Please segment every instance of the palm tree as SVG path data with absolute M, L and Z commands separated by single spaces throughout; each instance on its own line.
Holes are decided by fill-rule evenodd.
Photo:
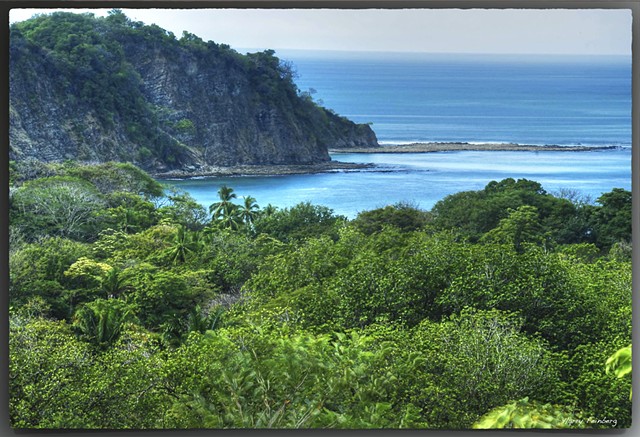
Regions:
M 238 213 L 237 205 L 234 209 L 225 214 L 222 218 L 220 222 L 222 227 L 229 228 L 235 230 L 239 228 L 242 223 L 241 217 Z
M 268 217 L 272 215 L 276 212 L 278 208 L 271 204 L 269 204 L 265 207 L 264 207 L 260 213 L 263 216 Z
M 173 240 L 173 244 L 169 251 L 169 256 L 173 264 L 184 263 L 189 255 L 195 250 L 197 243 L 188 231 L 181 225 L 179 225 Z
M 251 226 L 258 214 L 259 207 L 257 203 L 256 204 L 256 199 L 251 196 L 245 196 L 243 205 L 240 208 L 239 215 L 242 220 L 247 226 Z
M 218 191 L 220 201 L 212 204 L 209 208 L 209 211 L 212 215 L 213 219 L 223 218 L 225 216 L 231 215 L 236 206 L 232 201 L 234 199 L 238 196 L 233 192 L 233 188 L 228 187 L 224 184 Z
M 108 299 L 120 297 L 119 296 L 124 292 L 131 288 L 128 278 L 123 277 L 121 268 L 113 267 L 102 277 L 100 286 Z
M 217 328 L 219 324 L 220 318 L 224 310 L 220 307 L 215 308 L 215 310 L 209 313 L 204 312 L 200 306 L 201 305 L 196 305 L 189 314 L 187 321 L 187 331 L 189 332 L 196 331 L 204 334 L 207 330 L 213 330 Z
M 79 308 L 74 315 L 72 327 L 80 337 L 100 348 L 105 349 L 116 340 L 126 323 L 137 321 L 130 306 L 120 299 L 97 299 Z
M 242 222 L 242 220 L 239 214 L 239 207 L 231 201 L 238 197 L 233 191 L 233 189 L 224 185 L 217 191 L 220 198 L 220 201 L 213 204 L 209 207 L 209 210 L 212 215 L 212 220 L 219 220 L 220 225 L 225 228 L 238 229 Z

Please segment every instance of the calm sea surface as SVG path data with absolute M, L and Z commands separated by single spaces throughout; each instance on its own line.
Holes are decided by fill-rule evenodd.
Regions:
M 420 141 L 509 142 L 522 144 L 595 145 L 615 145 L 621 148 L 613 150 L 580 152 L 445 152 L 421 154 L 334 154 L 332 159 L 349 162 L 370 162 L 377 165 L 373 170 L 290 176 L 214 178 L 166 182 L 187 191 L 206 207 L 217 200 L 217 189 L 224 184 L 232 187 L 239 196 L 254 196 L 260 206 L 288 207 L 306 201 L 330 207 L 337 213 L 353 218 L 359 212 L 406 200 L 428 210 L 444 196 L 461 191 L 482 189 L 489 181 L 508 177 L 535 179 L 550 193 L 564 188 L 575 190 L 594 199 L 613 188 L 631 189 L 631 59 L 616 57 L 565 58 L 543 57 L 423 55 L 381 55 L 287 52 L 276 54 L 295 63 L 299 76 L 297 83 L 301 90 L 315 89 L 313 97 L 338 113 L 358 122 L 370 122 L 381 143 L 400 143 Z
M 314 98 L 340 114 L 360 123 L 371 123 L 381 142 L 446 141 L 485 142 L 510 142 L 522 144 L 593 145 L 631 145 L 631 59 L 627 57 L 603 56 L 584 57 L 492 55 L 394 54 L 346 54 L 291 51 L 279 55 L 295 64 L 298 72 L 297 84 L 301 90 L 315 89 Z

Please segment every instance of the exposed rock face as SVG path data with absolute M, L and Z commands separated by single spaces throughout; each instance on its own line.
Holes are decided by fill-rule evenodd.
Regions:
M 15 24 L 11 28 L 10 53 L 10 159 L 105 161 L 116 160 L 132 162 L 151 172 L 214 166 L 310 164 L 329 161 L 328 148 L 377 146 L 377 139 L 369 126 L 356 124 L 317 105 L 297 91 L 290 66 L 280 61 L 272 51 L 242 55 L 223 45 L 203 41 L 187 33 L 179 40 L 158 27 L 131 22 L 120 12 L 106 18 L 64 13 L 56 13 Z

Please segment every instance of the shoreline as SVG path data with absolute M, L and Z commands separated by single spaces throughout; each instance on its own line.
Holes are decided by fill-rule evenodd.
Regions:
M 427 153 L 457 151 L 559 151 L 563 152 L 576 151 L 610 150 L 620 148 L 617 146 L 583 146 L 579 145 L 573 146 L 545 145 L 528 145 L 512 143 L 491 143 L 475 144 L 464 142 L 418 142 L 407 144 L 391 144 L 382 146 L 367 148 L 356 148 L 330 149 L 329 152 L 337 154 L 344 153 Z
M 273 165 L 244 165 L 229 167 L 205 166 L 192 170 L 172 170 L 167 172 L 153 173 L 152 177 L 163 180 L 172 179 L 184 179 L 233 176 L 278 176 L 304 174 L 326 173 L 334 171 L 342 171 L 370 169 L 376 166 L 372 163 L 351 163 L 336 161 L 328 161 L 319 163 L 311 164 Z
M 159 180 L 184 179 L 215 177 L 256 176 L 277 176 L 325 173 L 339 171 L 354 171 L 375 169 L 377 164 L 369 163 L 352 163 L 333 160 L 314 164 L 241 165 L 229 167 L 215 166 L 205 166 L 183 170 L 175 170 L 153 173 L 152 177 Z M 475 144 L 464 142 L 418 142 L 407 144 L 391 144 L 382 146 L 362 148 L 329 149 L 329 153 L 338 154 L 404 153 L 428 153 L 462 151 L 543 151 L 574 152 L 618 149 L 620 146 L 586 146 L 526 145 L 511 143 L 491 143 Z

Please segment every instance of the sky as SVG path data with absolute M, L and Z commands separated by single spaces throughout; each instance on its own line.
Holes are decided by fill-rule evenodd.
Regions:
M 525 54 L 631 55 L 632 13 L 630 9 L 359 9 L 149 9 L 122 9 L 130 19 L 148 24 L 154 23 L 180 37 L 184 29 L 204 39 L 227 44 L 239 51 L 296 49 L 317 50 L 453 53 Z M 37 13 L 51 12 L 51 9 L 11 9 L 9 22 L 22 21 Z M 91 12 L 104 17 L 109 9 L 64 9 L 79 12 Z

